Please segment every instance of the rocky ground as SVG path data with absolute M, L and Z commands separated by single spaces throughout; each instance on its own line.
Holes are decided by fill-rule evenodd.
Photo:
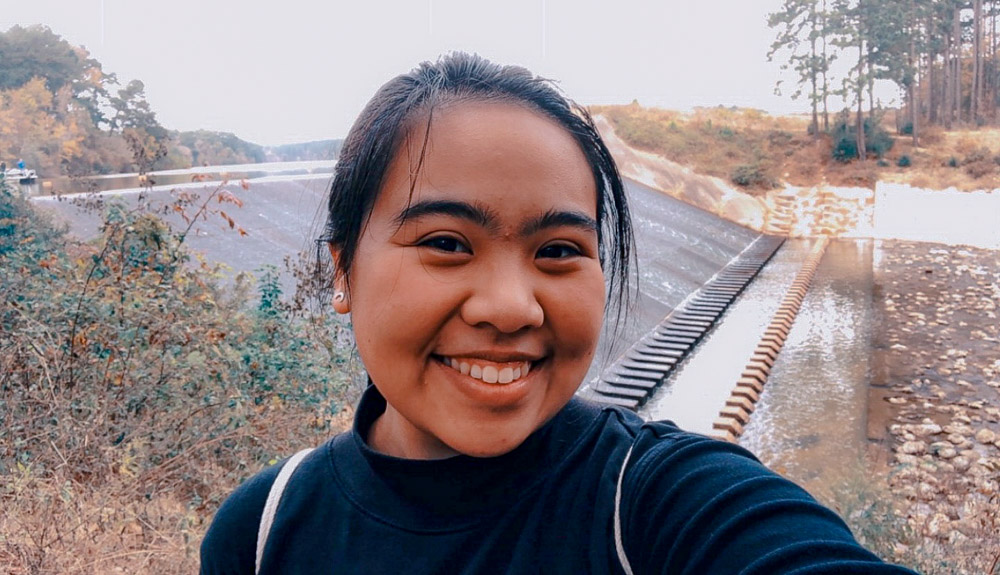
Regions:
M 869 426 L 870 438 L 888 448 L 888 483 L 891 495 L 913 534 L 910 548 L 897 551 L 927 553 L 940 573 L 1000 573 L 1000 349 L 1000 253 L 993 250 L 904 242 L 883 242 L 881 262 L 876 265 L 875 308 L 880 320 L 875 342 L 875 366 Z

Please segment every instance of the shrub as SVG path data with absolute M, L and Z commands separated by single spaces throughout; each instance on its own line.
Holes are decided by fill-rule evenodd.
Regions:
M 967 152 L 961 162 L 962 166 L 986 161 L 991 159 L 992 154 L 988 147 L 982 146 L 983 147 L 978 147 Z
M 976 179 L 995 173 L 997 169 L 997 165 L 989 158 L 984 158 L 964 165 L 964 171 L 973 178 Z
M 946 166 L 948 167 L 955 168 L 959 167 L 959 163 L 958 159 L 954 156 L 951 156 L 947 162 L 946 161 Z
M 37 216 L 28 204 L 0 186 L 0 375 L 0 539 L 0 572 L 69 573 L 124 571 L 166 573 L 192 572 L 197 541 L 218 504 L 241 480 L 300 445 L 317 444 L 343 424 L 341 412 L 353 366 L 344 327 L 337 318 L 283 302 L 273 270 L 264 272 L 257 299 L 250 295 L 253 279 L 242 274 L 231 287 L 219 288 L 215 267 L 192 264 L 184 248 L 184 231 L 175 231 L 145 208 L 130 209 L 119 203 L 107 206 L 102 235 L 95 244 L 77 244 Z M 201 203 L 170 206 L 199 218 L 223 194 L 218 190 Z
M 907 155 L 901 155 L 897 161 L 897 166 L 903 168 L 911 166 L 911 158 Z
M 857 146 L 857 130 L 850 114 L 841 113 L 831 129 L 831 136 L 833 140 L 832 156 L 834 160 L 844 163 L 859 157 Z M 878 157 L 882 157 L 891 150 L 894 141 L 887 131 L 882 128 L 877 117 L 869 117 L 864 120 L 863 128 L 865 133 L 865 151 Z
M 754 163 L 737 166 L 732 173 L 730 178 L 733 183 L 744 188 L 771 189 L 777 186 L 777 182 L 760 163 Z

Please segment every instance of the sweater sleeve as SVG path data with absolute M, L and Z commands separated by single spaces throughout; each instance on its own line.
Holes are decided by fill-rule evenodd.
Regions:
M 680 431 L 670 424 L 658 423 L 645 426 L 636 440 L 634 453 L 623 482 L 621 514 L 624 549 L 635 574 L 722 574 L 767 575 L 791 573 L 805 575 L 858 573 L 873 574 L 914 574 L 910 570 L 886 564 L 857 543 L 846 525 L 835 513 L 817 503 L 806 491 L 764 467 L 749 452 L 735 445 Z
M 201 564 L 200 571 L 201 575 L 255 575 L 256 544 L 261 515 L 271 486 L 281 468 L 280 464 L 264 470 L 246 481 L 227 498 L 217 512 L 202 542 L 200 550 Z

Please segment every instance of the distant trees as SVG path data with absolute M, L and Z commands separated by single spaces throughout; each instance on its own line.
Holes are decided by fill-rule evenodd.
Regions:
M 192 165 L 264 162 L 268 153 L 263 147 L 242 140 L 232 134 L 202 131 L 180 133 L 168 130 L 160 124 L 145 95 L 145 85 L 138 79 L 121 86 L 115 74 L 104 73 L 101 65 L 82 48 L 73 46 L 45 26 L 15 27 L 0 33 L 0 159 L 10 162 L 20 158 L 44 176 L 78 175 L 187 167 Z
M 918 143 L 921 126 L 941 124 L 948 128 L 957 121 L 980 125 L 996 121 L 1000 97 L 1000 72 L 997 65 L 997 18 L 1000 13 L 1000 0 L 785 0 L 780 9 L 768 17 L 768 24 L 777 31 L 768 56 L 782 59 L 784 68 L 798 71 L 798 90 L 793 97 L 806 93 L 812 104 L 812 131 L 817 134 L 821 105 L 824 129 L 829 129 L 827 103 L 830 95 L 839 95 L 854 108 L 859 155 L 864 158 L 865 111 L 870 116 L 877 107 L 874 96 L 876 83 L 888 81 L 896 85 L 902 95 L 906 119 L 899 127 Z M 831 65 L 840 57 L 845 62 L 837 67 L 841 82 L 839 90 L 830 90 Z

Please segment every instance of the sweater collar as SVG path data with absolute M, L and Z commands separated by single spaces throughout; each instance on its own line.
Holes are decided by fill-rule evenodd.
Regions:
M 439 531 L 467 527 L 486 519 L 536 490 L 539 484 L 562 463 L 579 444 L 588 427 L 596 424 L 600 409 L 576 399 L 572 400 L 548 422 L 529 436 L 520 446 L 502 456 L 483 458 L 460 455 L 438 460 L 411 460 L 389 456 L 375 451 L 367 445 L 366 438 L 373 423 L 386 409 L 385 399 L 372 384 L 368 386 L 358 406 L 352 432 L 334 446 L 333 461 L 339 479 L 358 503 L 384 520 L 409 529 Z

